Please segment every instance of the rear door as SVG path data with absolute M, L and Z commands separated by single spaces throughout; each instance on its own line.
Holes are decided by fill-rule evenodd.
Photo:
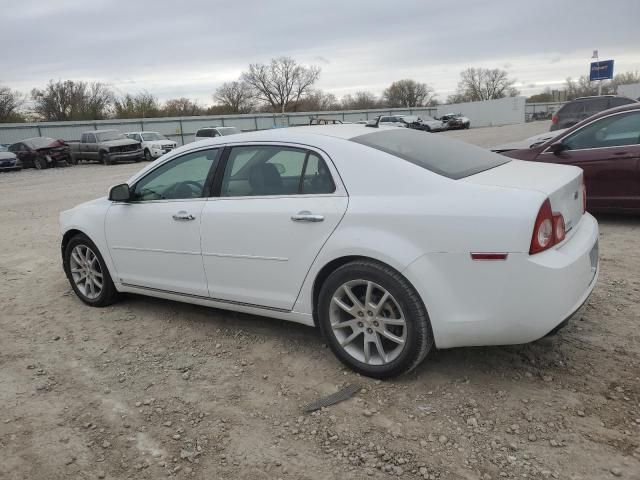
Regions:
M 344 215 L 348 202 L 347 195 L 329 159 L 316 150 L 286 145 L 256 145 L 231 146 L 226 152 L 217 182 L 218 197 L 208 199 L 202 214 L 202 252 L 210 296 L 218 300 L 261 306 L 282 310 L 291 310 L 308 271 L 315 258 Z
M 546 150 L 539 158 L 547 162 L 570 164 L 581 167 L 584 171 L 584 176 L 587 189 L 588 207 L 596 209 L 613 208 L 640 208 L 640 110 L 621 112 L 600 118 L 563 138 L 561 142 L 569 148 L 557 155 Z

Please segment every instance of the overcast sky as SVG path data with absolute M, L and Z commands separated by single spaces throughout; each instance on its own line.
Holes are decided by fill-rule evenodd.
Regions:
M 44 86 L 50 78 L 108 82 L 117 93 L 149 91 L 163 100 L 184 95 L 206 104 L 212 103 L 211 94 L 222 82 L 236 79 L 249 63 L 266 62 L 274 57 L 288 55 L 303 63 L 312 63 L 323 67 L 318 87 L 340 96 L 362 89 L 378 94 L 394 80 L 410 77 L 433 86 L 442 102 L 455 89 L 460 71 L 470 66 L 504 68 L 518 81 L 517 86 L 526 95 L 563 84 L 565 77 L 586 74 L 593 49 L 599 49 L 601 59 L 615 59 L 615 73 L 640 69 L 640 0 L 437 0 L 171 0 L 0 0 L 2 19 L 0 31 L 0 84 L 24 91 Z

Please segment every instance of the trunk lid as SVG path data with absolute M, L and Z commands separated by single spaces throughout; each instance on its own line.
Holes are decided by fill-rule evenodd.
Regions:
M 583 214 L 583 187 L 582 183 L 583 171 L 578 167 L 554 164 L 514 160 L 497 167 L 459 180 L 482 185 L 538 191 L 550 199 L 552 211 L 561 213 L 564 218 L 567 233 L 578 224 Z

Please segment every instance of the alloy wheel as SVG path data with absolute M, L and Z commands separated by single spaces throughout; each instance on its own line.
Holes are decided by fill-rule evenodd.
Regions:
M 371 281 L 358 279 L 346 282 L 339 287 L 332 296 L 329 312 L 329 316 L 332 332 L 343 350 L 360 362 L 370 365 L 385 365 L 395 360 L 402 352 L 405 346 L 407 333 L 407 326 L 404 314 L 397 301 L 385 288 Z
M 80 244 L 73 248 L 69 262 L 70 271 L 74 282 L 79 291 L 88 299 L 92 300 L 99 297 L 103 288 L 103 275 L 99 260 L 97 256 L 89 246 Z

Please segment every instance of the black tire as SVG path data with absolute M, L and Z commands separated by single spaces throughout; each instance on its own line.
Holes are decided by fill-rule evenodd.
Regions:
M 154 160 L 153 159 L 149 150 L 150 149 L 145 149 L 144 152 L 144 156 L 145 160 L 150 162 Z
M 113 303 L 117 300 L 118 294 L 102 256 L 95 244 L 84 234 L 77 234 L 69 240 L 65 248 L 63 260 L 63 268 L 72 288 L 78 297 L 86 304 L 95 307 L 102 307 L 107 306 Z M 92 299 L 87 297 L 83 293 L 78 287 L 73 279 L 70 266 L 70 260 L 73 249 L 80 245 L 88 246 L 96 255 L 102 274 L 102 289 L 100 293 L 97 297 Z
M 79 161 L 77 157 L 73 154 L 71 154 L 70 157 L 70 163 L 75 166 L 76 165 L 78 165 Z
M 429 126 L 425 126 L 424 131 L 428 133 L 431 133 L 431 128 Z
M 34 167 L 39 170 L 42 170 L 47 168 L 47 162 L 45 158 L 43 157 L 37 157 L 34 161 Z
M 100 160 L 105 166 L 112 165 L 113 162 L 112 162 L 108 153 L 106 152 L 101 152 L 100 155 Z
M 467 129 L 471 128 L 470 127 L 470 123 L 467 123 L 464 128 Z
M 396 376 L 409 372 L 422 362 L 434 344 L 432 330 L 426 309 L 417 292 L 405 277 L 395 270 L 386 265 L 370 260 L 358 260 L 343 265 L 330 274 L 322 286 L 318 299 L 317 312 L 319 327 L 329 346 L 340 361 L 355 371 L 365 376 L 382 379 Z M 407 330 L 405 344 L 400 354 L 391 362 L 381 365 L 371 365 L 360 361 L 350 355 L 339 343 L 331 327 L 330 312 L 333 295 L 341 285 L 352 280 L 361 280 L 372 281 L 387 290 L 399 304 L 404 316 Z

